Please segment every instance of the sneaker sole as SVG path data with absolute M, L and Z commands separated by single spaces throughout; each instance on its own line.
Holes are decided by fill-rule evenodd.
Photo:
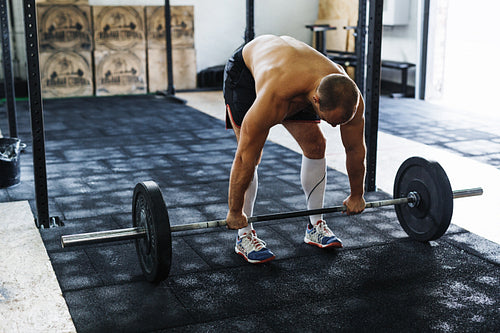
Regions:
M 253 260 L 248 258 L 244 253 L 240 251 L 236 248 L 235 247 L 235 252 L 239 255 L 243 257 L 247 262 L 254 264 L 259 264 L 268 262 L 273 260 L 277 256 L 273 256 L 269 258 L 262 260 Z
M 341 242 L 333 242 L 329 244 L 325 245 L 314 242 L 311 241 L 306 238 L 304 238 L 304 242 L 307 244 L 312 245 L 314 245 L 320 248 L 331 248 L 329 247 L 338 248 L 342 248 L 343 246 Z

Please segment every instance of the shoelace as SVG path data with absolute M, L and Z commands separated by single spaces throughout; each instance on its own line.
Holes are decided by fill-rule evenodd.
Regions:
M 317 228 L 321 230 L 323 235 L 329 237 L 329 236 L 333 236 L 333 233 L 329 228 L 324 220 L 320 220 L 317 224 Z
M 242 238 L 246 238 L 252 244 L 256 251 L 260 251 L 261 249 L 266 247 L 266 243 L 262 240 L 257 237 L 254 233 L 255 232 L 252 232 L 247 234 Z

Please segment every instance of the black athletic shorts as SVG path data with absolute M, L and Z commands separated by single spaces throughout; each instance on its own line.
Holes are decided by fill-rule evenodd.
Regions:
M 255 84 L 254 78 L 249 70 L 246 66 L 243 59 L 242 52 L 244 45 L 241 45 L 234 53 L 227 62 L 225 67 L 224 76 L 223 93 L 226 105 L 226 128 L 232 128 L 230 118 L 239 127 L 240 127 L 244 117 L 256 99 Z M 319 123 L 320 119 L 315 112 L 311 106 L 285 119 L 285 121 L 302 121 Z

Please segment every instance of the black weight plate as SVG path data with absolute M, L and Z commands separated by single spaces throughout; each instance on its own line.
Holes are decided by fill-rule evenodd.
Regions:
M 155 283 L 161 282 L 167 278 L 169 274 L 171 265 L 172 251 L 171 232 L 167 208 L 159 187 L 154 181 L 147 181 L 136 184 L 134 191 L 132 208 L 133 224 L 134 227 L 143 227 L 146 231 L 146 237 L 135 240 L 136 248 L 142 270 L 148 281 Z
M 410 237 L 416 240 L 424 242 L 437 239 L 445 233 L 450 224 L 453 211 L 453 194 L 449 180 L 444 170 L 437 162 L 429 161 L 420 157 L 411 157 L 404 162 L 399 168 L 395 179 L 393 195 L 396 198 L 407 197 L 409 192 L 416 191 L 420 198 L 419 202 L 416 206 L 412 207 L 408 204 L 395 205 L 395 208 L 398 219 L 402 227 Z

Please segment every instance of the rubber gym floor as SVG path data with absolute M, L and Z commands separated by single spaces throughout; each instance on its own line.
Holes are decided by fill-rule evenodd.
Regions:
M 307 219 L 299 218 L 260 223 L 255 229 L 277 256 L 276 260 L 264 265 L 249 265 L 233 252 L 235 233 L 222 228 L 173 234 L 173 268 L 168 279 L 158 285 L 149 284 L 142 275 L 133 242 L 129 241 L 64 249 L 60 245 L 60 235 L 130 227 L 133 188 L 137 182 L 153 179 L 161 186 L 172 225 L 224 218 L 226 214 L 228 179 L 236 145 L 233 133 L 224 129 L 224 122 L 192 108 L 150 95 L 44 100 L 49 203 L 51 216 L 61 216 L 66 226 L 40 231 L 77 332 L 210 332 L 267 330 L 275 332 L 313 332 L 327 330 L 358 332 L 369 331 L 419 332 L 431 331 L 492 332 L 500 330 L 500 246 L 452 224 L 446 234 L 436 241 L 422 243 L 411 240 L 401 228 L 392 207 L 375 209 L 356 216 L 328 215 L 329 225 L 345 244 L 341 250 L 322 250 L 302 243 Z M 300 154 L 275 143 L 267 141 L 259 171 L 259 189 L 255 215 L 305 209 L 305 201 L 300 185 Z M 460 141 L 455 137 L 442 144 L 442 138 L 459 132 L 444 126 L 424 126 L 426 119 L 399 119 L 390 107 L 382 107 L 380 125 L 382 131 L 455 150 L 459 154 L 468 155 L 467 146 L 448 143 Z M 22 157 L 22 184 L 0 191 L 0 202 L 28 200 L 34 211 L 33 168 L 31 157 L 30 128 L 27 102 L 17 102 L 20 137 L 29 145 Z M 348 180 L 345 174 L 329 168 L 326 205 L 338 205 L 348 194 Z M 485 132 L 469 130 L 460 132 L 497 145 L 500 141 Z M 366 193 L 367 201 L 391 198 L 391 193 L 379 192 Z M 481 157 L 498 168 L 498 153 Z

